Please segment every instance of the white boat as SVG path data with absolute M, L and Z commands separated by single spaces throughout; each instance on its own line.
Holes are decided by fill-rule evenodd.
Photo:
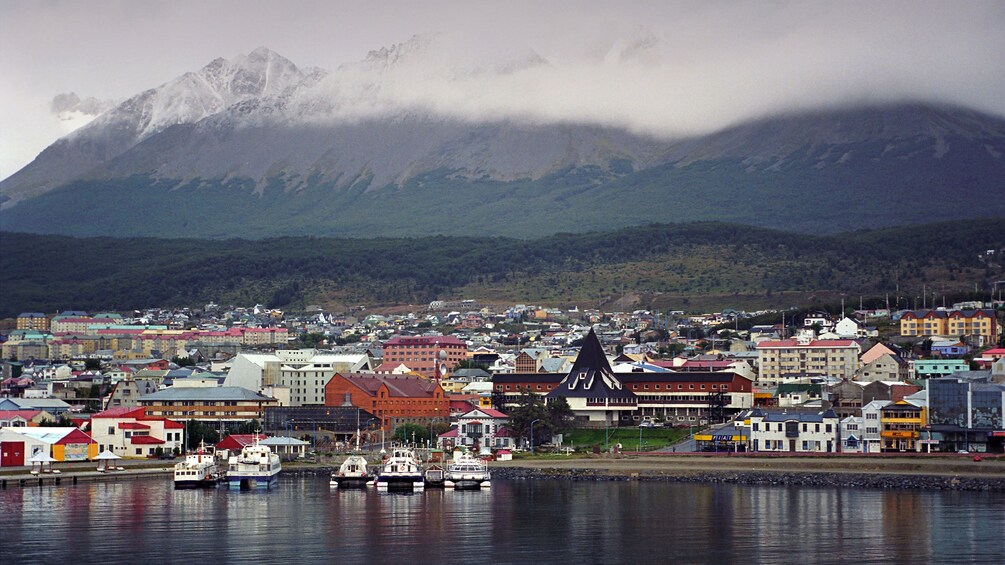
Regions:
M 374 482 L 377 488 L 387 490 L 423 490 L 425 485 L 422 469 L 413 450 L 405 447 L 394 447 L 390 456 L 382 464 Z
M 196 452 L 188 455 L 184 461 L 177 463 L 174 467 L 173 480 L 176 489 L 187 488 L 198 488 L 216 486 L 218 482 L 223 476 L 223 470 L 218 466 L 215 455 L 211 447 L 208 451 L 203 442 Z
M 339 489 L 358 488 L 365 488 L 368 482 L 374 478 L 368 469 L 368 463 L 365 457 L 355 453 L 348 456 L 336 472 L 333 472 L 330 479 L 330 487 Z
M 263 488 L 267 489 L 278 483 L 278 475 L 281 470 L 281 464 L 279 456 L 271 451 L 268 447 L 260 444 L 256 434 L 254 443 L 244 447 L 238 455 L 229 458 L 226 479 L 231 489 L 254 489 Z
M 448 465 L 446 471 L 444 484 L 445 488 L 462 489 L 470 489 L 487 488 L 491 486 L 491 477 L 487 463 L 480 459 L 473 457 L 469 454 L 463 454 Z

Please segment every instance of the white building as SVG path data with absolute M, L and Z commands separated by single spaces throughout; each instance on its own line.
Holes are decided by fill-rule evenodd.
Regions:
M 863 452 L 864 419 L 862 417 L 850 416 L 840 421 L 840 427 L 841 451 L 847 453 L 859 453 Z
M 751 452 L 795 452 L 832 453 L 840 451 L 839 430 L 839 418 L 832 409 L 819 413 L 805 412 L 766 411 L 757 408 L 749 414 L 750 429 L 749 434 Z
M 852 380 L 858 367 L 861 349 L 858 343 L 852 340 L 789 340 L 763 341 L 757 344 L 759 372 L 757 384 L 762 387 L 773 387 L 779 384 L 808 377 L 829 377 Z
M 325 386 L 335 373 L 346 374 L 351 373 L 372 372 L 371 358 L 365 354 L 325 354 L 313 349 L 278 350 L 273 354 L 239 354 L 234 359 L 223 386 L 235 386 L 261 392 L 267 387 L 289 387 L 289 406 L 321 405 L 325 403 Z
M 164 418 L 147 416 L 145 407 L 123 407 L 110 409 L 93 415 L 91 419 L 91 436 L 98 445 L 98 452 L 109 450 L 123 458 L 143 458 L 156 455 L 159 447 L 162 453 L 183 452 L 185 444 L 185 424 Z
M 882 448 L 882 409 L 892 402 L 888 400 L 875 400 L 865 404 L 862 408 L 863 433 L 860 437 L 861 441 L 861 453 L 879 453 Z

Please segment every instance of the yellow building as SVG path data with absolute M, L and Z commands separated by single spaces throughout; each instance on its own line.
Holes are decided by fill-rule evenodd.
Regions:
M 976 310 L 926 310 L 906 312 L 900 319 L 900 336 L 969 336 L 982 338 L 982 341 L 992 341 L 1001 335 L 1001 328 L 997 321 L 994 311 L 983 309 Z
M 48 331 L 50 326 L 50 320 L 44 313 L 34 312 L 26 312 L 18 315 L 16 319 L 16 329 L 22 329 Z
M 903 400 L 889 404 L 881 409 L 880 420 L 881 428 L 880 432 L 882 452 L 892 452 L 921 451 L 920 439 L 921 429 L 925 426 L 927 417 L 925 406 L 906 400 Z

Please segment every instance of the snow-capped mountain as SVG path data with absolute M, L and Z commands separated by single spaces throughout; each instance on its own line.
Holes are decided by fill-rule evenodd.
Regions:
M 229 60 L 218 58 L 198 71 L 186 73 L 158 87 L 147 90 L 102 113 L 84 126 L 62 138 L 45 150 L 29 165 L 3 182 L 4 205 L 9 206 L 23 199 L 44 193 L 117 157 L 137 144 L 173 125 L 194 123 L 242 101 L 281 95 L 302 84 L 318 80 L 320 76 L 303 72 L 287 59 L 264 47 Z M 72 110 L 74 95 L 54 101 L 63 111 Z
M 835 108 L 764 118 L 703 135 L 669 139 L 644 136 L 621 126 L 568 119 L 571 114 L 532 115 L 509 104 L 554 67 L 531 49 L 486 56 L 457 50 L 446 37 L 431 34 L 371 52 L 363 59 L 331 71 L 301 68 L 265 47 L 229 60 L 221 59 L 126 100 L 45 150 L 29 165 L 0 184 L 1 229 L 75 234 L 245 236 L 304 234 L 343 235 L 416 235 L 427 233 L 534 235 L 667 221 L 722 220 L 823 232 L 969 216 L 968 202 L 1005 191 L 1005 120 L 965 109 L 918 103 Z M 657 52 L 658 40 L 642 28 L 597 50 L 600 64 L 639 68 Z M 983 215 L 1005 215 L 1005 197 L 981 205 Z M 82 213 L 101 216 L 98 222 L 79 222 Z M 173 210 L 171 217 L 150 216 L 150 210 Z

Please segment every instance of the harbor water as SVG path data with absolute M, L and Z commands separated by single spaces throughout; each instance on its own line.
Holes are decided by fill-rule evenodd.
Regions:
M 0 490 L 0 564 L 39 563 L 433 563 L 997 563 L 1005 563 L 1005 493 L 786 487 L 644 482 L 579 482 L 555 480 L 495 481 L 491 491 L 456 492 L 437 490 L 404 494 L 329 490 L 328 477 L 282 477 L 277 488 L 267 492 L 237 492 L 224 489 L 175 490 L 170 480 L 155 479 Z

